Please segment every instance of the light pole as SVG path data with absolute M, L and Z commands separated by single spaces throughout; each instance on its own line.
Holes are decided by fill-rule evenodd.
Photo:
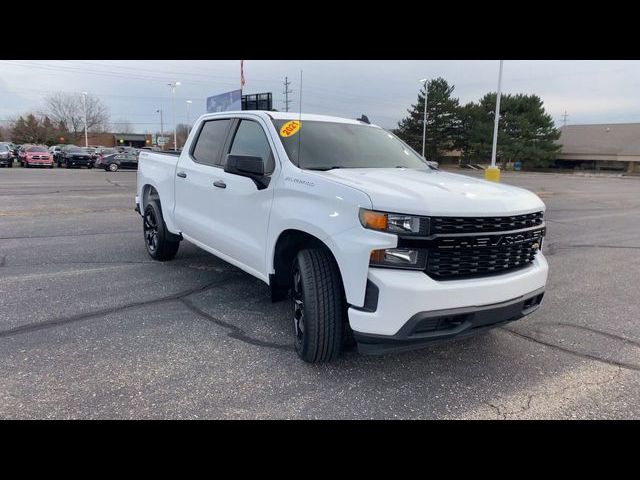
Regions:
M 175 82 L 167 84 L 171 87 L 172 91 L 172 109 L 173 113 L 174 135 L 174 150 L 177 150 L 177 130 L 176 119 L 175 96 L 175 91 L 176 87 L 181 85 L 182 84 L 178 81 Z
M 424 110 L 423 131 L 422 152 L 422 156 L 426 158 L 425 155 L 426 134 L 427 114 L 427 79 L 423 79 L 419 82 L 424 84 L 425 93 L 424 96 Z
M 190 100 L 186 100 L 187 110 L 187 120 L 188 136 L 190 133 L 190 107 L 192 103 L 192 101 Z
M 163 128 L 163 113 L 162 109 L 158 109 L 156 112 L 156 113 L 160 113 L 160 121 L 161 125 L 160 136 L 163 137 L 164 137 Z M 161 147 L 162 147 L 163 150 L 164 145 L 164 143 Z M 156 143 L 158 143 L 157 141 L 156 139 Z
M 499 74 L 495 113 L 493 139 L 492 152 L 491 165 L 485 172 L 485 179 L 499 182 L 500 178 L 500 172 L 496 165 L 496 161 L 497 141 L 499 120 L 501 93 L 501 85 L 503 69 L 503 60 L 500 60 Z
M 85 144 L 85 148 L 89 147 L 88 146 L 88 141 L 87 122 L 87 118 L 86 101 L 86 97 L 88 93 L 89 92 L 82 92 L 83 100 L 84 121 Z

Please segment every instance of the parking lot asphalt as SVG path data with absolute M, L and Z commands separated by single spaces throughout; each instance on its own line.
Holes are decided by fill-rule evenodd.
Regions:
M 184 241 L 174 262 L 158 263 L 146 256 L 140 219 L 133 210 L 136 173 L 84 170 L 0 169 L 0 418 L 333 418 L 337 419 L 394 418 L 557 419 L 640 418 L 640 179 L 584 177 L 549 174 L 503 173 L 503 182 L 534 190 L 546 202 L 548 234 L 544 248 L 551 269 L 543 306 L 524 319 L 473 338 L 437 344 L 412 352 L 381 356 L 364 356 L 348 351 L 330 365 L 309 365 L 300 361 L 293 350 L 288 302 L 271 304 L 267 285 Z

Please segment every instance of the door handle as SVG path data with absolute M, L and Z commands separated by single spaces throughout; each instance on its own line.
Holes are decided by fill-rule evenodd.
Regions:
M 213 184 L 215 187 L 222 188 L 226 188 L 226 184 L 224 181 L 218 180 L 216 181 L 214 181 Z
M 181 178 L 186 178 L 187 176 L 188 175 L 184 172 L 178 172 L 176 175 Z

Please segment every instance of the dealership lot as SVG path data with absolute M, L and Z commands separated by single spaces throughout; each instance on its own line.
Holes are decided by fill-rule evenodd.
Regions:
M 503 173 L 503 182 L 522 186 L 537 193 L 547 204 L 548 235 L 544 247 L 551 271 L 542 308 L 527 318 L 474 338 L 437 344 L 413 352 L 372 358 L 349 352 L 330 365 L 306 365 L 293 352 L 288 302 L 270 303 L 268 286 L 185 241 L 173 262 L 156 263 L 147 256 L 142 239 L 141 222 L 134 210 L 135 171 L 2 169 L 0 173 L 0 418 L 640 418 L 640 301 L 638 294 L 640 262 L 640 179 L 544 174 Z

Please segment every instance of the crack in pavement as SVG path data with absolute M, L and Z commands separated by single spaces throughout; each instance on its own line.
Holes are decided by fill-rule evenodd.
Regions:
M 570 327 L 584 330 L 610 338 L 614 340 L 619 340 L 625 343 L 638 347 L 640 347 L 640 342 L 615 334 L 601 330 L 586 326 L 580 325 L 561 322 L 544 322 L 539 325 L 554 325 Z
M 179 299 L 181 303 L 194 313 L 217 325 L 229 330 L 228 336 L 248 344 L 285 351 L 293 351 L 293 345 L 287 345 L 261 340 L 250 336 L 243 330 L 237 326 L 224 321 L 213 316 L 198 307 L 186 297 Z
M 542 394 L 528 394 L 526 405 L 520 406 L 518 410 L 507 410 L 505 405 L 496 405 L 490 402 L 483 402 L 495 411 L 498 418 L 502 417 L 503 420 L 507 420 L 509 416 L 511 416 L 523 413 L 531 409 L 531 405 L 534 397 L 539 397 L 544 395 L 545 397 L 562 395 L 571 390 L 583 389 L 585 387 L 594 386 L 598 387 L 610 383 L 615 382 L 622 373 L 622 367 L 617 367 L 615 372 L 611 377 L 601 381 L 580 383 L 579 385 L 571 385 L 563 387 L 560 389 Z
M 614 366 L 624 368 L 635 371 L 640 371 L 640 366 L 624 362 L 619 362 L 614 360 L 610 360 L 590 354 L 578 352 L 565 347 L 562 347 L 558 345 L 540 340 L 530 336 L 516 332 L 508 328 L 502 327 L 501 330 L 524 339 L 565 352 L 584 359 L 588 359 Z
M 622 249 L 640 249 L 640 246 L 628 246 L 608 245 L 586 244 L 577 244 L 573 245 L 559 246 L 555 248 L 561 249 L 574 248 L 601 248 Z
M 190 295 L 203 292 L 215 287 L 234 280 L 235 279 L 225 278 L 204 285 L 186 290 L 164 297 L 149 300 L 134 302 L 128 304 L 97 310 L 93 312 L 83 313 L 61 318 L 53 319 L 41 322 L 27 324 L 6 330 L 0 332 L 0 339 L 21 334 L 28 333 L 95 318 L 137 307 L 157 304 L 180 300 Z
M 138 230 L 111 231 L 113 232 L 86 233 L 65 234 L 53 235 L 42 235 L 26 236 L 4 237 L 0 237 L 0 240 L 32 239 L 47 238 L 75 237 L 78 236 L 91 236 L 110 235 L 126 233 L 141 233 L 141 230 L 137 229 Z

